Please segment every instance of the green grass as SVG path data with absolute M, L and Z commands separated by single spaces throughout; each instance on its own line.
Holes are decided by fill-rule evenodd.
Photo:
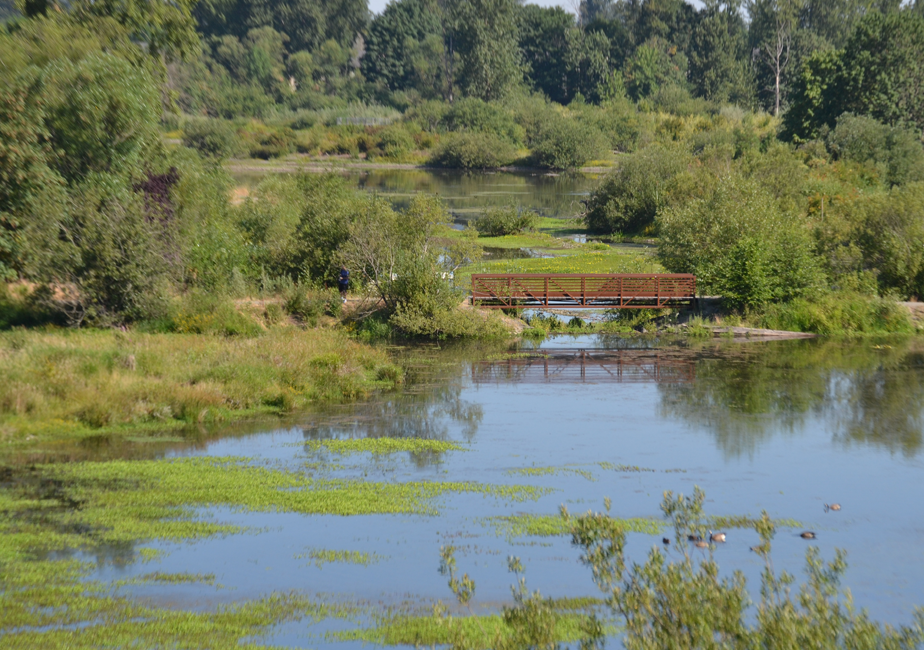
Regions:
M 400 615 L 382 619 L 375 627 L 363 629 L 331 633 L 329 637 L 340 641 L 354 640 L 383 645 L 402 645 L 418 647 L 431 647 L 451 644 L 455 639 L 464 638 L 471 648 L 496 648 L 499 638 L 508 637 L 511 633 L 501 615 L 440 617 L 434 615 L 416 616 Z M 575 642 L 582 638 L 582 625 L 589 618 L 586 614 L 569 612 L 558 614 L 555 623 L 555 639 L 561 643 Z
M 455 281 L 457 285 L 467 286 L 473 273 L 659 273 L 665 271 L 652 256 L 631 250 L 615 248 L 604 251 L 578 251 L 574 253 L 550 258 L 517 259 L 482 262 L 459 269 L 456 274 Z
M 328 330 L 304 330 L 280 327 L 252 337 L 182 334 L 155 334 L 109 331 L 14 331 L 0 334 L 0 357 L 4 370 L 4 381 L 0 383 L 0 454 L 36 442 L 83 438 L 107 434 L 139 438 L 206 423 L 221 422 L 262 414 L 280 414 L 301 409 L 318 402 L 352 400 L 380 388 L 393 387 L 401 378 L 401 370 L 390 363 L 384 351 L 353 341 L 344 333 Z
M 335 454 L 344 455 L 362 453 L 368 453 L 379 455 L 403 452 L 416 453 L 443 453 L 453 451 L 468 451 L 468 448 L 449 441 L 433 440 L 413 438 L 361 438 L 359 439 L 335 439 L 311 441 L 304 442 L 305 447 L 312 450 L 325 450 Z
M 571 523 L 558 515 L 539 515 L 522 514 L 511 516 L 493 517 L 483 520 L 485 524 L 493 528 L 496 534 L 509 538 L 528 536 L 549 536 L 568 535 L 571 531 Z M 660 520 L 648 518 L 614 519 L 627 532 L 634 532 L 654 535 L 662 532 L 666 524 Z
M 526 468 L 520 468 L 508 470 L 505 473 L 512 476 L 517 475 L 533 477 L 546 476 L 551 476 L 568 473 L 581 476 L 590 481 L 596 480 L 592 473 L 586 470 L 569 467 L 530 467 Z
M 310 559 L 314 565 L 320 568 L 325 564 L 332 563 L 339 563 L 352 564 L 366 566 L 379 562 L 383 557 L 374 553 L 372 554 L 354 551 L 323 549 L 312 549 L 307 553 L 295 555 L 295 559 Z

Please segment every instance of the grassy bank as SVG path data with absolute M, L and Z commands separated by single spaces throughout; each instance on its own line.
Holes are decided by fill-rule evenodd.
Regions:
M 284 414 L 323 401 L 340 401 L 359 398 L 376 389 L 395 387 L 403 375 L 381 350 L 354 341 L 341 331 L 277 328 L 249 337 L 185 334 L 150 334 L 104 330 L 13 331 L 0 334 L 0 354 L 5 376 L 0 388 L 0 447 L 12 449 L 32 442 L 110 434 L 125 436 L 152 435 L 206 423 L 222 422 L 262 414 Z

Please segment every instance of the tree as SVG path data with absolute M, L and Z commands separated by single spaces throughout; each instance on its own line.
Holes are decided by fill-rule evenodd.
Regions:
M 93 16 L 104 18 L 113 18 L 126 28 L 135 41 L 146 43 L 147 52 L 155 58 L 165 54 L 184 58 L 196 55 L 199 51 L 199 39 L 192 10 L 196 0 L 173 0 L 169 2 L 150 2 L 143 0 L 76 0 L 70 6 L 72 12 L 79 17 Z
M 568 47 L 568 32 L 574 28 L 574 17 L 559 6 L 546 8 L 533 4 L 519 5 L 519 47 L 523 60 L 527 80 L 534 89 L 545 94 L 550 100 L 563 104 L 570 102 L 568 68 L 566 59 Z
M 748 12 L 751 17 L 751 36 L 752 46 L 759 69 L 769 71 L 769 81 L 762 90 L 770 89 L 773 114 L 778 116 L 785 99 L 787 76 L 792 58 L 793 36 L 798 24 L 801 0 L 754 0 L 748 4 Z
M 698 95 L 713 101 L 738 103 L 748 105 L 752 96 L 750 72 L 745 55 L 745 26 L 735 3 L 725 4 L 711 4 L 702 11 L 691 38 L 690 67 L 690 80 Z
M 362 73 L 370 81 L 380 83 L 390 90 L 399 90 L 413 87 L 415 81 L 413 57 L 421 44 L 434 36 L 441 37 L 440 9 L 435 0 L 400 0 L 388 4 L 383 12 L 371 21 L 366 39 L 366 53 L 361 62 Z
M 677 48 L 658 38 L 646 42 L 638 48 L 626 64 L 624 74 L 626 89 L 635 100 L 651 96 L 663 86 L 677 86 L 684 87 L 686 83 L 687 59 Z
M 890 14 L 871 13 L 858 22 L 843 52 L 819 52 L 812 56 L 801 69 L 793 97 L 793 108 L 786 117 L 785 132 L 790 138 L 814 138 L 823 127 L 833 128 L 838 117 L 845 112 L 870 116 L 888 125 L 908 124 L 919 131 L 924 130 L 924 67 L 920 63 L 920 51 L 924 50 L 924 17 L 907 8 Z
M 64 59 L 52 62 L 42 73 L 46 111 L 45 122 L 55 154 L 48 162 L 68 183 L 77 184 L 92 173 L 114 174 L 128 179 L 139 178 L 160 146 L 160 138 L 157 128 L 161 109 L 158 88 L 149 74 L 120 58 L 106 53 L 91 54 L 76 64 Z
M 522 81 L 523 70 L 517 45 L 517 0 L 460 0 L 452 9 L 456 33 L 456 48 L 460 57 L 459 82 L 466 94 L 488 101 L 501 98 L 507 94 Z

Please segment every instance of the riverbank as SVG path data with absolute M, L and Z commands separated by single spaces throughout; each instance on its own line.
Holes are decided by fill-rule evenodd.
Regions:
M 376 390 L 393 388 L 402 381 L 402 370 L 391 362 L 383 350 L 355 341 L 339 330 L 278 327 L 250 336 L 233 336 L 106 330 L 18 330 L 0 334 L 0 352 L 6 380 L 0 386 L 0 454 L 42 442 L 82 439 L 94 436 L 155 437 L 204 425 L 264 415 L 283 415 L 318 403 L 346 401 L 363 397 Z

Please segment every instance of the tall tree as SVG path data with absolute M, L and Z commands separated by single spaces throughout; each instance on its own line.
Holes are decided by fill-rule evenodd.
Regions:
M 739 5 L 733 2 L 724 4 L 711 2 L 702 11 L 692 35 L 690 57 L 690 80 L 697 94 L 711 100 L 744 104 L 750 103 L 751 89 L 750 71 L 745 54 L 746 36 L 744 22 L 739 12 Z
M 531 4 L 520 6 L 519 13 L 519 48 L 522 55 L 527 78 L 534 89 L 544 93 L 550 100 L 564 104 L 569 102 L 566 54 L 568 46 L 567 32 L 574 28 L 574 17 L 559 6 L 546 8 Z
M 390 90 L 406 89 L 415 82 L 413 55 L 418 52 L 422 42 L 433 36 L 441 36 L 440 8 L 435 0 L 400 0 L 389 4 L 383 12 L 371 21 L 366 39 L 366 53 L 361 62 L 362 74 L 370 81 L 379 82 Z
M 758 77 L 762 82 L 760 90 L 765 95 L 770 94 L 770 105 L 775 115 L 779 115 L 787 91 L 793 50 L 793 40 L 802 6 L 802 0 L 752 0 L 748 6 L 748 12 L 751 17 L 751 41 L 755 60 L 759 72 Z
M 522 81 L 522 65 L 518 47 L 517 0 L 459 0 L 452 9 L 456 30 L 457 50 L 460 56 L 459 80 L 466 94 L 488 100 L 501 98 Z
M 910 9 L 887 14 L 871 13 L 858 23 L 844 50 L 837 52 L 817 53 L 806 62 L 801 71 L 793 98 L 793 109 L 786 117 L 785 130 L 791 137 L 804 138 L 815 137 L 822 127 L 833 127 L 838 117 L 845 112 L 870 116 L 889 125 L 908 124 L 920 132 L 924 130 L 924 69 L 920 54 L 924 49 L 924 16 Z

